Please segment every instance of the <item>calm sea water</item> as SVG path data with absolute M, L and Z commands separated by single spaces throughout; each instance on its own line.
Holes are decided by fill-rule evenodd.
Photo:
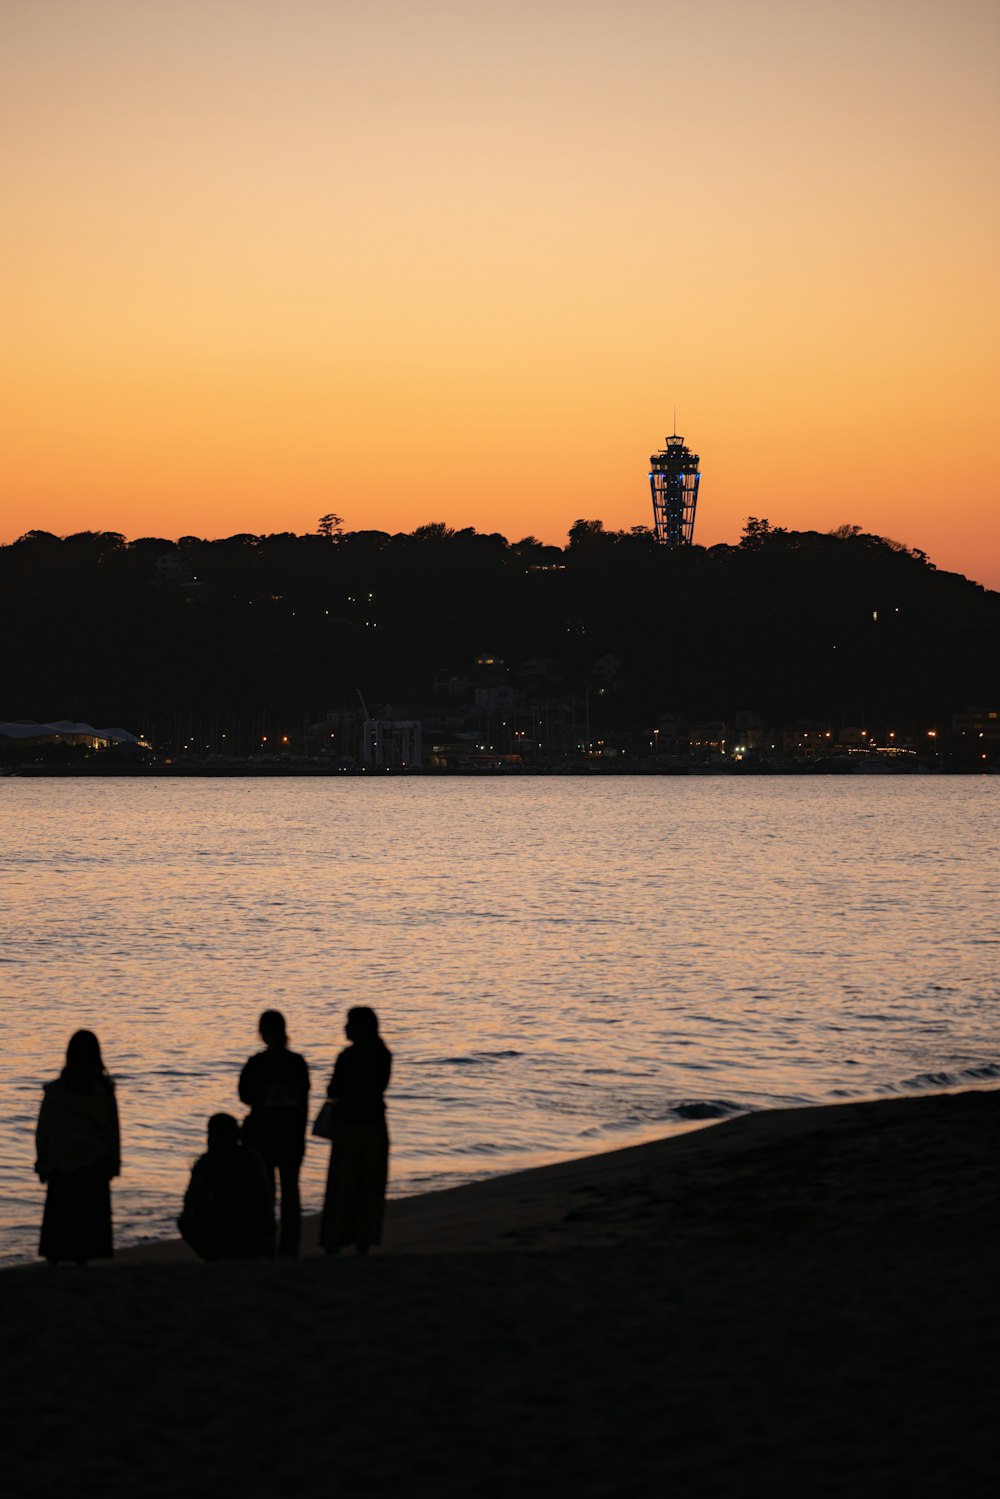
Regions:
M 357 1002 L 375 1006 L 397 1063 L 390 1099 L 393 1192 L 408 1193 L 660 1135 L 689 1117 L 1000 1079 L 997 778 L 886 778 L 102 781 L 0 779 L 2 1058 L 0 1081 L 0 1259 L 33 1256 L 43 1195 L 32 1173 L 33 1131 L 42 1082 L 59 1072 L 68 1035 L 81 1025 L 96 1029 L 118 1084 L 126 1168 L 114 1195 L 118 1242 L 169 1234 L 209 1113 L 238 1107 L 234 1088 L 263 1007 L 281 1007 L 321 1093 L 342 1040 L 343 1012 Z M 303 1188 L 307 1209 L 320 1206 L 326 1145 L 310 1142 Z

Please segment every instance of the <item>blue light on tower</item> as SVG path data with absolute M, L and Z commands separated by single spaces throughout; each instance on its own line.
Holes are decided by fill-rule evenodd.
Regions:
M 677 433 L 667 437 L 664 449 L 651 455 L 649 478 L 653 505 L 654 529 L 657 541 L 669 547 L 680 547 L 692 543 L 700 475 L 698 455 L 692 453 Z

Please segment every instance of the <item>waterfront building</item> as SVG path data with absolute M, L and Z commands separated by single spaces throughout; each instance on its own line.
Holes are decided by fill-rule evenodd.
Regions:
M 386 719 L 369 717 L 364 721 L 362 759 L 366 769 L 408 769 L 420 768 L 422 761 L 422 726 L 419 720 Z

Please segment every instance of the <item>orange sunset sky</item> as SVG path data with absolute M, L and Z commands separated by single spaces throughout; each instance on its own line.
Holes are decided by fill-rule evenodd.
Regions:
M 1000 588 L 997 482 L 1000 10 L 992 0 L 505 0 L 5 0 L 0 13 L 4 273 L 0 290 L 0 542 L 29 530 L 112 529 L 134 536 L 314 530 L 319 514 L 335 509 L 349 528 L 409 529 L 431 519 L 561 543 L 578 516 L 618 527 L 651 522 L 646 460 L 676 423 L 703 461 L 696 542 L 736 541 L 750 513 L 787 527 L 827 529 L 847 521 L 925 549 L 936 563 Z

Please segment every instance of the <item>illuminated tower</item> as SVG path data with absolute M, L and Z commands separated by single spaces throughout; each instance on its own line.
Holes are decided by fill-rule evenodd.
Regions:
M 692 543 L 699 482 L 699 457 L 688 449 L 682 437 L 675 433 L 667 437 L 665 448 L 651 456 L 649 478 L 652 497 L 656 540 L 672 549 Z

